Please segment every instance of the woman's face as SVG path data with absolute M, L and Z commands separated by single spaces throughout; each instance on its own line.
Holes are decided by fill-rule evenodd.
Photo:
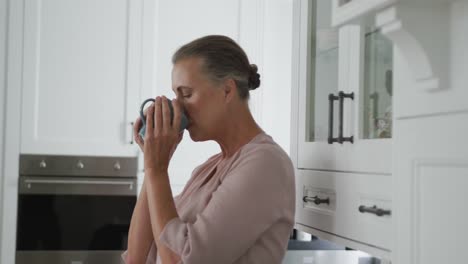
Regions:
M 211 80 L 201 71 L 202 59 L 198 58 L 188 58 L 180 61 L 175 64 L 172 71 L 172 88 L 185 110 L 189 123 L 188 130 L 193 141 L 204 141 L 214 139 L 218 129 L 222 127 L 223 119 L 222 117 L 225 110 L 224 104 L 225 100 L 224 92 L 222 88 Z

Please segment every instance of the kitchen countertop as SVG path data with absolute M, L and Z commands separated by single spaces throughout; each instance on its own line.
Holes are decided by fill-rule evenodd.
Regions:
M 282 264 L 381 264 L 380 260 L 360 251 L 348 250 L 288 250 Z

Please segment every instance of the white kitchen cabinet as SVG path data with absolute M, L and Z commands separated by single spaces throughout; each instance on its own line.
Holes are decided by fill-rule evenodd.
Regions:
M 468 27 L 468 1 L 428 1 L 422 4 L 416 1 L 401 2 L 377 15 L 384 26 L 385 32 L 395 44 L 395 102 L 399 111 L 395 111 L 394 170 L 395 242 L 394 262 L 400 264 L 466 263 L 465 246 L 468 242 L 468 214 L 466 209 L 468 178 L 468 145 L 465 140 L 468 130 L 468 105 L 466 101 L 468 75 L 468 61 L 466 28 Z
M 392 44 L 373 28 L 369 31 L 366 22 L 362 25 L 347 25 L 338 29 L 330 26 L 331 2 L 322 0 L 315 1 L 296 1 L 296 29 L 294 39 L 297 51 L 293 59 L 294 66 L 298 70 L 293 70 L 293 89 L 297 90 L 296 98 L 291 102 L 296 108 L 292 110 L 297 114 L 296 124 L 292 129 L 294 134 L 291 141 L 296 141 L 297 168 L 339 171 L 362 172 L 385 174 L 391 174 L 391 128 L 392 106 L 391 86 L 392 70 Z M 344 94 L 342 106 L 339 97 L 340 93 Z M 340 130 L 344 140 L 339 142 Z M 343 115 L 340 119 L 340 109 Z M 330 100 L 331 95 L 334 100 Z
M 293 97 L 291 105 L 295 106 L 292 111 L 292 156 L 296 169 L 296 222 L 299 229 L 350 247 L 362 250 L 383 258 L 390 258 L 393 243 L 392 190 L 392 99 L 393 44 L 374 25 L 373 20 L 365 19 L 359 22 L 337 28 L 331 27 L 332 5 L 331 1 L 321 0 L 308 1 L 300 0 L 295 2 L 295 34 L 293 38 Z
M 293 91 L 292 105 L 298 102 L 297 117 L 292 119 L 292 130 L 299 129 L 298 134 L 292 137 L 292 154 L 297 170 L 297 205 L 296 226 L 303 231 L 380 256 L 391 259 L 392 263 L 409 264 L 462 263 L 466 259 L 462 247 L 468 243 L 468 215 L 464 209 L 464 204 L 468 198 L 465 190 L 468 183 L 467 157 L 468 109 L 466 84 L 468 80 L 468 61 L 466 29 L 468 25 L 468 2 L 463 0 L 436 1 L 402 0 L 397 1 L 375 1 L 376 6 L 368 9 L 363 6 L 350 17 L 340 15 L 340 36 L 340 49 L 350 49 L 354 51 L 357 43 L 360 48 L 359 52 L 348 55 L 350 59 L 338 58 L 340 64 L 346 64 L 346 70 L 342 71 L 343 65 L 339 65 L 338 87 L 343 90 L 357 92 L 353 105 L 348 109 L 349 129 L 357 134 L 359 139 L 380 142 L 373 155 L 382 156 L 382 150 L 388 149 L 385 155 L 391 155 L 388 171 L 361 170 L 357 171 L 348 170 L 346 166 L 319 167 L 316 160 L 327 161 L 339 156 L 317 151 L 301 162 L 301 145 L 311 144 L 302 141 L 300 131 L 308 127 L 301 124 L 308 110 L 305 97 L 308 85 L 302 85 L 302 77 L 293 79 L 293 87 L 300 87 Z M 356 213 L 356 206 L 366 202 L 382 209 L 391 211 L 390 215 L 379 217 Z M 306 62 L 293 64 L 293 73 L 313 75 L 297 42 L 293 57 Z M 304 46 L 305 39 L 298 33 L 294 39 Z M 382 60 L 372 60 L 373 54 L 383 53 Z M 341 32 L 347 29 L 348 33 L 343 33 L 350 42 L 342 42 Z M 379 94 L 379 102 L 375 108 L 375 91 Z M 369 41 L 374 48 L 368 50 Z M 372 71 L 386 73 L 374 75 Z M 362 155 L 372 154 L 362 150 Z M 377 139 L 380 135 L 388 139 Z M 356 0 L 348 4 L 361 2 Z M 329 203 L 324 202 L 328 197 Z
M 137 156 L 137 148 L 132 143 L 132 122 L 137 119 L 143 78 L 144 52 L 142 43 L 144 28 L 148 23 L 144 19 L 148 11 L 144 11 L 144 0 L 130 1 L 121 0 L 97 1 L 44 1 L 24 0 L 24 9 L 17 16 L 24 17 L 23 53 L 22 79 L 21 152 L 31 154 L 50 154 L 122 156 Z

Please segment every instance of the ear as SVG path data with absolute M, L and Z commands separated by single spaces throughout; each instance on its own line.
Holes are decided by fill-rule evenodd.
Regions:
M 233 100 L 237 94 L 237 87 L 236 83 L 233 79 L 229 78 L 230 79 L 226 79 L 223 84 L 224 97 L 227 102 L 229 102 Z

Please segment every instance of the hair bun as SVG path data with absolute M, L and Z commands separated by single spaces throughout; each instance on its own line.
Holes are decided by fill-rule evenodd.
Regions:
M 256 73 L 258 72 L 258 69 L 256 65 L 254 64 L 250 64 L 250 70 L 248 82 L 249 84 L 249 89 L 252 90 L 253 90 L 259 87 L 260 85 L 260 74 Z

